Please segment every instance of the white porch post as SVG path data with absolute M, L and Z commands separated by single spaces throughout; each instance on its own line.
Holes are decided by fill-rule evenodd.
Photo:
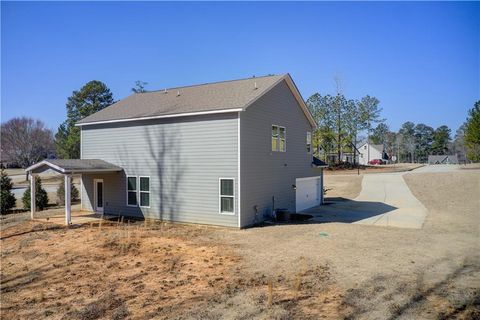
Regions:
M 71 178 L 69 175 L 65 175 L 65 223 L 67 226 L 71 224 Z
M 32 173 L 30 173 L 30 184 L 31 200 L 30 198 L 31 206 L 31 218 L 33 221 L 36 208 L 36 192 L 35 194 L 36 188 L 36 175 L 35 175 Z

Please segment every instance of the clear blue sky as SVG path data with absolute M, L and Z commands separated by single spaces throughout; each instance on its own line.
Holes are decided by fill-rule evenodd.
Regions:
M 23 115 L 40 118 L 55 130 L 66 116 L 65 103 L 68 96 L 88 81 L 95 79 L 103 81 L 110 87 L 116 100 L 128 96 L 135 80 L 147 81 L 149 90 L 182 85 L 289 72 L 295 81 L 305 99 L 317 91 L 323 94 L 334 92 L 333 76 L 337 74 L 343 79 L 345 95 L 352 99 L 369 94 L 379 98 L 389 124 L 394 131 L 405 121 L 422 122 L 435 127 L 446 124 L 454 130 L 465 120 L 467 111 L 480 96 L 480 3 L 444 3 L 171 3 L 134 2 L 78 3 L 47 2 L 43 3 L 1 2 L 1 121 Z

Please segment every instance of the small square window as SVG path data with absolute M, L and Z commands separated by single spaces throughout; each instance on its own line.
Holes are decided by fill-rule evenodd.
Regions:
M 225 179 L 221 180 L 221 194 L 224 195 L 233 196 L 233 188 L 234 188 L 233 184 L 233 180 L 230 180 Z
M 136 191 L 137 188 L 136 187 L 137 184 L 136 177 L 128 177 L 128 190 L 131 191 Z

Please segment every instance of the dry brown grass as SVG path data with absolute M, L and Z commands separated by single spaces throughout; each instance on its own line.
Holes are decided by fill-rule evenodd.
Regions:
M 162 236 L 153 224 L 148 231 L 139 225 L 103 223 L 96 225 L 86 225 L 80 228 L 67 229 L 61 228 L 45 229 L 41 223 L 26 222 L 5 230 L 2 234 L 2 288 L 1 307 L 2 317 L 20 319 L 44 318 L 49 317 L 71 319 L 93 319 L 105 317 L 120 319 L 128 314 L 135 318 L 148 314 L 152 317 L 169 315 L 171 306 L 178 306 L 179 310 L 189 304 L 193 306 L 207 302 L 209 297 L 226 288 L 226 284 L 236 275 L 231 271 L 238 260 L 230 251 L 218 246 L 206 246 L 190 237 L 202 232 L 193 227 L 174 226 L 162 227 Z
M 2 231 L 1 312 L 4 319 L 251 319 L 397 319 L 473 319 L 480 318 L 480 262 L 478 252 L 478 214 L 479 174 L 471 170 L 453 174 L 418 174 L 405 177 L 413 192 L 430 210 L 423 230 L 378 228 L 344 224 L 316 224 L 267 227 L 239 231 L 199 226 L 183 226 L 153 221 L 137 222 L 122 220 L 67 229 L 49 224 L 27 221 L 10 225 Z M 328 233 L 329 237 L 319 237 L 320 232 Z

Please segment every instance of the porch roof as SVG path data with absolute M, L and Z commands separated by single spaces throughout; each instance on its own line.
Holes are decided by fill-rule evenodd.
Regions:
M 92 172 L 116 172 L 124 170 L 120 167 L 100 159 L 46 159 L 29 167 L 24 170 L 30 172 L 37 171 L 37 170 L 41 171 L 42 167 L 47 167 L 56 171 L 63 174 L 85 173 Z
M 328 167 L 328 164 L 318 158 L 314 156 L 313 155 L 312 165 L 316 167 L 320 167 L 324 168 Z

